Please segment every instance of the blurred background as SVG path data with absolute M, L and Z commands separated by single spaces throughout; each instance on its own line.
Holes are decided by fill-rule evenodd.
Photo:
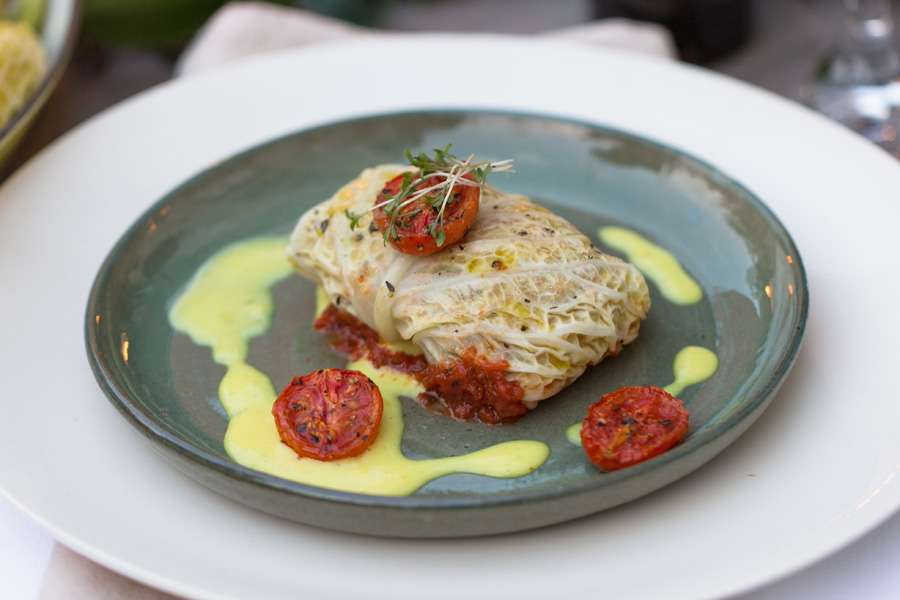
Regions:
M 705 66 L 807 104 L 869 137 L 872 141 L 899 157 L 896 132 L 900 102 L 900 60 L 897 56 L 893 25 L 897 3 L 890 0 L 277 0 L 253 3 L 218 0 L 0 0 L 0 62 L 0 157 L 2 178 L 47 144 L 90 116 L 151 86 L 263 50 L 333 39 L 374 30 L 492 32 L 519 34 L 568 31 L 570 37 L 603 46 L 619 46 Z

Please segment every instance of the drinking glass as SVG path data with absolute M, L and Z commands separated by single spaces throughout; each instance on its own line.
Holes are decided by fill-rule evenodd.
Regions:
M 894 39 L 894 23 L 892 3 L 888 0 L 841 0 L 843 4 L 843 17 L 845 21 L 841 37 L 835 49 L 822 63 L 805 100 L 814 108 L 863 135 L 900 159 L 900 57 Z

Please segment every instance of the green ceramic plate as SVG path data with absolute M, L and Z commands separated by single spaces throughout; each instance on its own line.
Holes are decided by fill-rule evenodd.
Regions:
M 181 471 L 219 493 L 267 512 L 314 525 L 368 534 L 415 537 L 464 536 L 515 531 L 556 523 L 612 507 L 655 490 L 695 470 L 731 443 L 761 414 L 792 365 L 801 342 L 808 304 L 805 276 L 797 249 L 779 221 L 752 193 L 707 164 L 673 149 L 626 133 L 546 116 L 473 111 L 388 114 L 325 125 L 264 144 L 203 172 L 162 198 L 125 233 L 99 271 L 87 308 L 87 349 L 98 382 L 116 407 Z M 370 165 L 401 160 L 404 148 L 428 149 L 450 143 L 463 153 L 515 158 L 517 174 L 494 182 L 507 190 L 524 193 L 563 215 L 596 241 L 597 227 L 614 223 L 632 228 L 673 252 L 704 288 L 704 300 L 688 307 L 670 304 L 651 286 L 653 307 L 637 341 L 514 424 L 495 428 L 427 414 L 412 400 L 404 402 L 404 452 L 413 458 L 449 456 L 510 439 L 541 439 L 552 449 L 549 460 L 532 474 L 512 480 L 457 474 L 434 480 L 409 497 L 366 496 L 298 484 L 244 468 L 230 460 L 222 446 L 227 420 L 217 401 L 217 385 L 224 372 L 203 349 L 170 328 L 166 310 L 199 266 L 224 245 L 252 236 L 288 232 L 300 215 Z M 718 354 L 721 366 L 713 377 L 681 394 L 692 414 L 692 430 L 684 443 L 657 459 L 613 473 L 599 473 L 564 436 L 566 426 L 582 419 L 587 406 L 604 393 L 624 385 L 670 383 L 674 355 L 685 345 L 706 345 Z M 275 288 L 276 311 L 271 332 L 251 342 L 250 362 L 266 371 L 280 390 L 294 374 L 345 364 L 312 328 L 314 286 L 294 276 Z M 127 362 L 121 354 L 122 340 L 130 342 Z

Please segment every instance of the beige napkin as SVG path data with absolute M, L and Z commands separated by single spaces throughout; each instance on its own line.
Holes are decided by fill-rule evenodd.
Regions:
M 297 9 L 252 2 L 234 2 L 222 8 L 210 19 L 178 61 L 176 72 L 180 75 L 191 74 L 251 55 L 268 51 L 329 41 L 354 36 L 375 36 L 384 34 L 374 30 L 364 29 Z M 40 600 L 164 600 L 174 597 L 144 586 L 112 572 L 57 544 L 50 558 L 40 595 Z M 561 38 L 599 47 L 614 47 L 667 58 L 674 58 L 674 46 L 667 31 L 657 26 L 615 19 L 597 22 L 541 34 L 550 37 Z
M 189 74 L 258 53 L 363 35 L 372 36 L 382 35 L 384 31 L 361 28 L 302 10 L 255 2 L 232 2 L 217 12 L 206 24 L 180 58 L 175 71 L 180 75 Z M 675 57 L 674 44 L 668 31 L 660 26 L 621 19 L 609 19 L 568 28 L 545 32 L 543 36 L 570 40 L 590 45 L 623 49 L 666 58 Z

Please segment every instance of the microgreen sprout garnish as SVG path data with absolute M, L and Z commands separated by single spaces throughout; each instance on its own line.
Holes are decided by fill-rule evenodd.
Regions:
M 446 240 L 444 215 L 448 205 L 454 198 L 454 189 L 458 186 L 478 187 L 479 191 L 485 189 L 487 177 L 493 172 L 513 172 L 513 160 L 489 161 L 476 161 L 473 154 L 462 160 L 451 152 L 451 144 L 434 150 L 433 157 L 425 153 L 414 154 L 408 150 L 404 151 L 407 162 L 417 170 L 405 173 L 400 186 L 395 192 L 385 189 L 380 196 L 382 200 L 362 214 L 356 214 L 347 209 L 345 213 L 352 231 L 358 226 L 360 219 L 367 213 L 380 208 L 390 220 L 384 234 L 385 242 L 398 239 L 397 220 L 400 215 L 405 219 L 412 218 L 427 207 L 420 206 L 405 211 L 402 210 L 422 199 L 437 215 L 428 224 L 428 233 L 440 248 Z

